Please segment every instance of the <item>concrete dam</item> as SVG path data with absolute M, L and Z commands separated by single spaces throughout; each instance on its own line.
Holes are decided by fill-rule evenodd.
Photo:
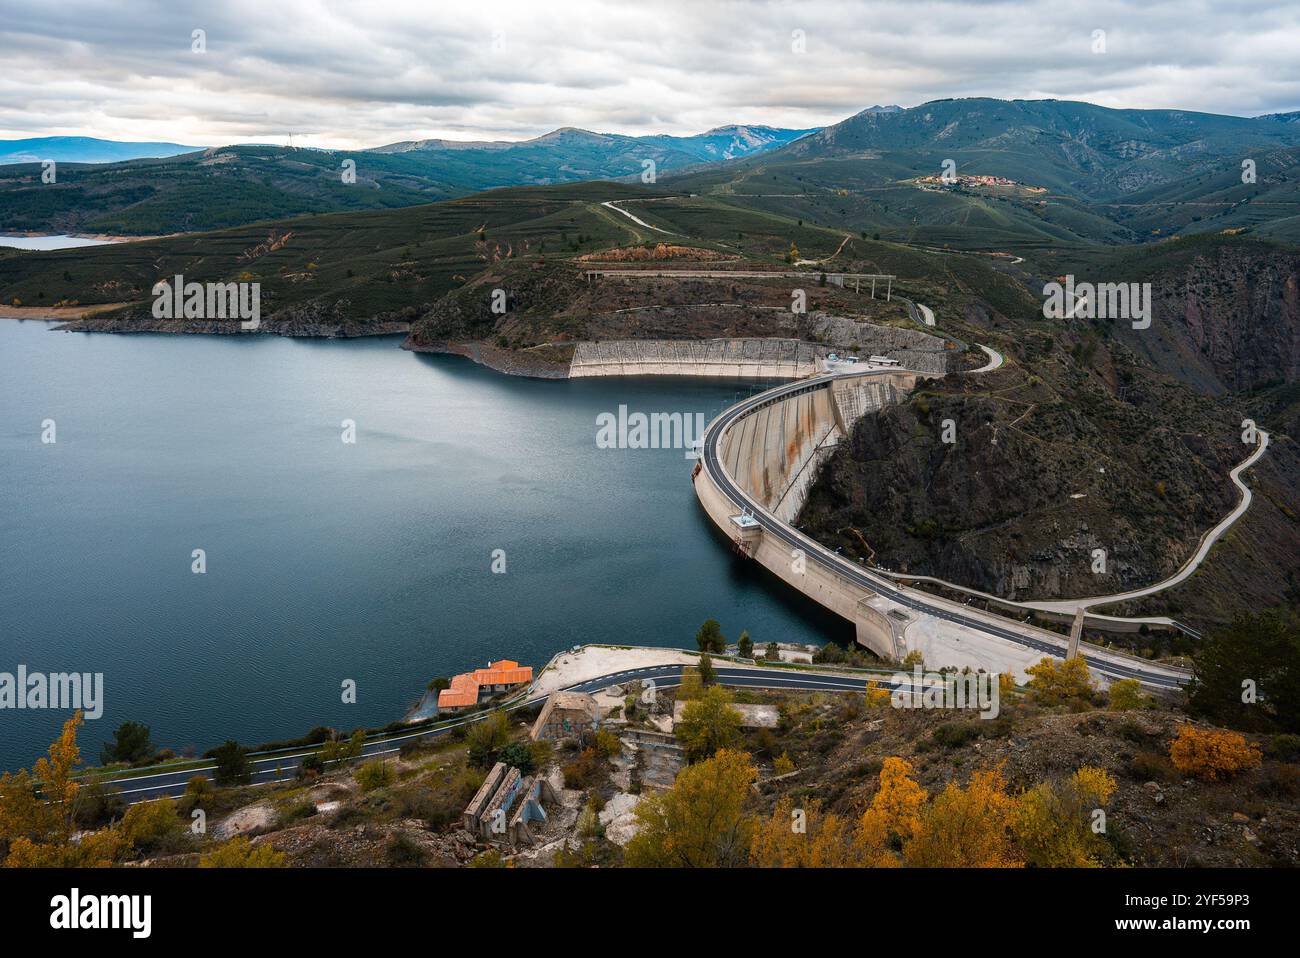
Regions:
M 577 343 L 569 372 L 569 378 L 601 376 L 676 375 L 785 379 L 799 379 L 815 374 L 819 369 L 819 362 L 831 352 L 829 348 L 798 340 L 757 338 L 753 339 L 672 340 L 622 340 Z
M 709 427 L 701 467 L 693 474 L 697 496 L 710 517 L 740 549 L 796 589 L 855 624 L 858 642 L 885 658 L 901 659 L 906 653 L 903 631 L 912 618 L 875 593 L 843 580 L 831 570 L 813 561 L 811 553 L 821 548 L 791 528 L 822 463 L 849 434 L 861 416 L 901 399 L 923 375 L 909 370 L 863 369 L 860 374 L 824 377 L 775 389 L 723 414 Z M 751 516 L 743 503 L 750 499 L 769 515 Z
M 850 435 L 854 424 L 865 414 L 897 401 L 915 384 L 916 374 L 903 372 L 833 381 L 818 389 L 797 393 L 752 412 L 731 426 L 723 435 L 719 445 L 721 461 L 738 486 L 784 523 L 792 523 L 802 506 L 819 469 L 838 444 Z

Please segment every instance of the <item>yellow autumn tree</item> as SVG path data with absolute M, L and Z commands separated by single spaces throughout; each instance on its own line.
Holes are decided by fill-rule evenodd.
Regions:
M 819 802 L 811 801 L 804 807 L 796 807 L 793 799 L 787 796 L 779 801 L 769 818 L 758 822 L 754 827 L 750 847 L 750 863 L 757 867 L 801 868 L 852 867 L 862 862 L 853 849 L 851 829 L 848 822 L 834 814 L 823 814 Z
M 71 842 L 76 828 L 74 813 L 79 784 L 73 774 L 81 761 L 76 733 L 82 722 L 82 713 L 78 710 L 63 726 L 60 736 L 48 749 L 48 756 L 39 759 L 31 770 L 0 776 L 0 843 L 5 844 L 5 867 L 105 867 L 125 851 L 129 844 L 116 829 L 106 829 Z
M 913 767 L 901 757 L 887 757 L 884 762 L 879 776 L 880 786 L 873 799 L 871 805 L 861 818 L 854 836 L 854 844 L 863 864 L 872 867 L 884 867 L 898 864 L 896 849 L 913 836 L 920 823 L 920 816 L 927 799 L 927 793 L 912 777 Z
M 889 689 L 873 678 L 866 683 L 866 702 L 870 709 L 888 707 L 891 702 L 891 694 Z
M 913 867 L 1018 867 L 1023 865 L 1011 842 L 1010 825 L 1016 802 L 1005 790 L 1005 782 L 999 770 L 975 772 L 964 790 L 953 782 L 922 811 L 911 839 L 903 845 L 903 858 L 907 865 Z
M 709 758 L 720 750 L 730 747 L 739 739 L 742 719 L 741 713 L 731 707 L 732 695 L 721 686 L 711 686 L 705 690 L 702 696 L 686 703 L 680 720 L 675 727 L 675 735 L 682 745 L 688 761 L 696 761 Z
M 634 812 L 640 828 L 626 847 L 624 861 L 630 867 L 732 867 L 744 864 L 748 857 L 752 824 L 744 815 L 744 807 L 757 773 L 747 753 L 723 748 L 711 758 L 685 768 L 679 773 L 672 789 L 660 794 L 643 797 Z
M 1042 782 L 1018 796 L 1011 820 L 1011 830 L 1018 848 L 1026 863 L 1040 867 L 1100 867 L 1108 847 L 1102 836 L 1093 826 L 1104 818 L 1105 807 L 1117 787 L 1115 779 L 1102 769 L 1086 766 L 1079 769 L 1063 783 Z
M 1081 655 L 1061 662 L 1048 657 L 1043 658 L 1039 663 L 1025 670 L 1032 677 L 1028 685 L 1036 700 L 1045 705 L 1057 705 L 1076 699 L 1089 699 L 1093 692 L 1094 685 L 1085 659 Z
M 692 701 L 700 698 L 703 693 L 703 686 L 698 669 L 692 666 L 687 666 L 682 669 L 681 679 L 676 698 L 682 701 Z
M 1260 765 L 1260 750 L 1238 733 L 1217 729 L 1201 729 L 1189 724 L 1183 724 L 1171 745 L 1170 757 L 1174 765 L 1181 773 L 1210 781 L 1215 781 L 1230 778 L 1242 771 Z

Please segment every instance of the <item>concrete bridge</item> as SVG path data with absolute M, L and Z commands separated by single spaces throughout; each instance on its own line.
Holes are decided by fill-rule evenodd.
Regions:
M 783 581 L 854 624 L 858 642 L 885 658 L 900 659 L 913 649 L 921 650 L 930 666 L 967 666 L 1026 677 L 1025 669 L 1045 656 L 1067 657 L 1078 640 L 898 584 L 884 575 L 841 556 L 792 527 L 818 469 L 837 444 L 847 438 L 858 418 L 902 397 L 929 374 L 895 367 L 855 369 L 788 383 L 750 397 L 722 412 L 706 429 L 701 458 L 692 477 L 697 496 L 708 515 L 741 552 L 753 558 Z M 1188 672 L 1090 644 L 1082 650 L 1094 674 L 1104 682 L 1133 677 L 1154 688 L 1175 689 L 1189 680 Z

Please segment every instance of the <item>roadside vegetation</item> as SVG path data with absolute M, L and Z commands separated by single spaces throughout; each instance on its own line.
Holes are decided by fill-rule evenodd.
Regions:
M 674 693 L 646 699 L 639 684 L 628 685 L 615 723 L 558 744 L 528 739 L 529 716 L 500 713 L 435 740 L 406 743 L 398 754 L 357 763 L 362 737 L 333 735 L 326 743 L 327 760 L 304 763 L 295 781 L 247 788 L 247 752 L 234 742 L 213 750 L 221 781 L 195 776 L 181 797 L 133 804 L 97 776 L 79 777 L 78 714 L 32 769 L 0 776 L 0 862 L 9 867 L 102 867 L 141 863 L 191 867 L 389 866 L 736 867 L 1085 867 L 1296 864 L 1300 859 L 1300 742 L 1285 709 L 1297 659 L 1284 653 L 1259 683 L 1261 712 L 1214 690 L 1242 671 L 1222 663 L 1244 642 L 1265 642 L 1276 653 L 1294 640 L 1293 619 L 1267 614 L 1206 638 L 1206 664 L 1186 703 L 1153 696 L 1129 681 L 1101 689 L 1079 662 L 1042 661 L 1023 688 L 1000 676 L 1000 713 L 989 721 L 959 710 L 895 708 L 890 691 L 866 675 L 860 693 L 734 690 L 718 684 L 705 651 Z M 490 843 L 462 829 L 461 812 L 496 761 L 549 778 L 562 795 L 543 851 Z M 652 729 L 680 705 L 672 735 L 681 746 L 683 765 L 673 780 L 648 786 L 625 740 L 628 729 Z M 747 728 L 737 706 L 772 708 L 776 724 Z M 148 731 L 131 726 L 113 737 L 112 750 L 133 742 L 141 755 Z

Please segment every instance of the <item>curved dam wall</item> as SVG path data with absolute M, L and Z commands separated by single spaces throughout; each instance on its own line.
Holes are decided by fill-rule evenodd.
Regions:
M 829 381 L 821 386 L 771 402 L 752 411 L 730 424 L 718 439 L 719 462 L 734 483 L 785 524 L 790 524 L 798 513 L 823 461 L 848 436 L 859 417 L 901 399 L 924 375 L 900 370 Z M 891 603 L 814 562 L 796 563 L 790 549 L 777 538 L 764 535 L 758 529 L 738 530 L 731 519 L 740 509 L 710 480 L 708 470 L 699 470 L 694 478 L 697 497 L 714 522 L 736 541 L 738 547 L 784 581 L 818 603 L 855 624 L 857 642 L 886 658 L 901 659 L 906 651 L 902 634 L 908 618 L 890 618 Z
M 723 466 L 738 485 L 787 525 L 795 520 L 821 465 L 840 442 L 846 439 L 859 418 L 897 400 L 916 383 L 916 374 L 900 372 L 834 381 L 821 388 L 779 400 L 753 412 L 731 425 L 722 436 L 718 448 Z
M 620 340 L 577 343 L 569 372 L 569 378 L 600 376 L 677 375 L 787 379 L 802 378 L 818 372 L 818 360 L 828 355 L 828 348 L 794 339 L 714 339 L 710 340 Z

